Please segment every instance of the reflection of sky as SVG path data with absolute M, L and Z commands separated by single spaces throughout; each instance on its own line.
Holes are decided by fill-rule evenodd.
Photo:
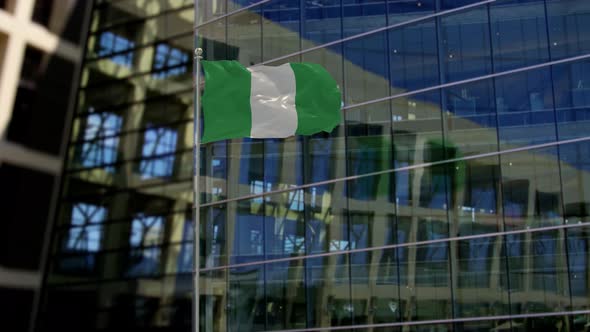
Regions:
M 104 112 L 100 113 L 94 113 L 87 116 L 84 134 L 84 142 L 82 146 L 81 159 L 83 165 L 87 167 L 92 167 L 116 162 L 119 137 L 114 135 L 119 134 L 122 123 L 122 117 L 113 113 Z M 107 166 L 105 169 L 112 172 L 114 170 L 112 166 Z
M 113 53 L 122 52 L 135 47 L 135 43 L 130 40 L 109 31 L 107 31 L 100 34 L 99 44 L 98 51 L 98 56 L 104 56 Z M 120 65 L 131 67 L 133 63 L 134 52 L 125 52 L 127 53 L 118 54 L 110 57 L 110 60 Z
M 171 76 L 179 75 L 185 73 L 187 70 L 187 66 L 189 59 L 189 55 L 179 49 L 170 46 L 166 44 L 159 44 L 156 49 L 154 57 L 153 70 L 159 70 L 152 75 L 157 78 L 165 78 Z M 166 70 L 161 70 L 168 67 L 173 67 Z
M 544 7 L 532 2 L 507 2 L 492 5 L 492 16 L 488 18 L 486 6 L 480 6 L 461 13 L 442 16 L 440 23 L 442 45 L 437 50 L 437 32 L 433 19 L 390 30 L 387 45 L 385 33 L 376 34 L 344 43 L 343 57 L 361 69 L 389 80 L 394 88 L 408 91 L 440 84 L 438 61 L 443 63 L 444 82 L 450 82 L 490 74 L 493 61 L 497 72 L 549 61 Z M 567 65 L 555 69 L 558 77 L 552 82 L 550 72 L 547 68 L 498 79 L 495 85 L 492 81 L 445 89 L 444 111 L 485 128 L 495 128 L 499 121 L 499 136 L 504 143 L 517 145 L 536 144 L 556 140 L 555 134 L 548 129 L 555 121 L 554 106 L 559 109 L 577 107 L 576 112 L 558 111 L 558 118 L 561 123 L 590 119 L 590 111 L 586 109 L 590 104 L 590 84 L 587 80 L 590 65 L 573 64 L 571 70 Z M 262 15 L 282 28 L 299 33 L 305 40 L 320 44 L 380 27 L 405 21 L 418 16 L 434 12 L 434 0 L 416 1 L 388 1 L 369 1 L 344 0 L 340 9 L 340 1 L 306 0 L 300 16 L 300 1 L 282 0 L 262 4 Z M 571 21 L 561 14 L 550 19 L 551 27 L 558 29 L 564 24 L 574 24 L 574 31 L 585 31 L 587 23 L 582 20 Z M 479 2 L 475 0 L 446 0 L 441 2 L 440 11 Z M 327 47 L 337 54 L 342 54 L 341 43 Z M 236 8 L 252 4 L 257 1 L 234 1 Z M 556 105 L 553 105 L 552 83 L 561 85 L 555 88 Z M 344 18 L 344 24 L 340 27 L 340 17 Z M 491 30 L 486 22 L 491 18 Z M 386 44 L 392 51 L 387 53 Z M 438 105 L 440 100 L 431 100 Z
M 161 252 L 160 246 L 162 241 L 164 219 L 160 216 L 147 216 L 139 213 L 132 221 L 131 226 L 131 233 L 129 241 L 131 247 L 139 247 L 138 249 L 131 251 L 132 265 L 127 272 L 128 276 L 150 275 L 156 273 L 158 269 Z
M 102 223 L 106 217 L 107 209 L 96 205 L 81 203 L 77 203 L 72 207 L 71 227 L 68 232 L 68 239 L 66 245 L 68 249 L 78 250 L 91 252 L 95 252 L 99 250 L 102 233 Z
M 145 159 L 140 162 L 140 167 L 142 178 L 163 177 L 172 176 L 175 156 L 173 153 L 176 151 L 177 137 L 177 132 L 173 129 L 161 127 L 148 127 L 144 134 L 144 141 L 142 149 L 142 157 L 151 159 Z M 161 157 L 155 157 L 160 155 L 165 155 Z
M 146 216 L 140 213 L 132 222 L 132 226 L 130 240 L 130 245 L 135 247 L 140 246 L 144 246 L 156 244 L 160 242 L 161 237 L 163 234 L 163 217 L 159 216 Z

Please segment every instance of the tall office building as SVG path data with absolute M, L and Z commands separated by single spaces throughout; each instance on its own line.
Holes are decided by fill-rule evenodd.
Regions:
M 247 66 L 302 61 L 322 64 L 332 74 L 343 91 L 343 122 L 331 133 L 283 139 L 235 139 L 201 146 L 200 331 L 587 331 L 590 324 L 590 124 L 590 2 L 586 0 L 198 0 L 196 16 L 192 0 L 95 1 L 73 123 L 39 318 L 37 331 L 189 331 L 191 322 L 192 220 L 192 87 L 194 26 L 206 60 L 236 59 Z
M 70 102 L 77 89 L 77 70 L 81 65 L 84 23 L 90 12 L 88 2 L 73 0 L 2 0 L 0 4 L 0 243 L 0 313 L 2 331 L 28 331 L 38 297 L 42 278 L 43 254 L 53 210 L 53 198 L 59 182 L 64 156 L 62 147 L 67 130 L 68 117 L 72 109 Z

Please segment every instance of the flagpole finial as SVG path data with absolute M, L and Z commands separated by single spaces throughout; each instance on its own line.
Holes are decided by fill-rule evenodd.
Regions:
M 195 54 L 195 58 L 200 60 L 201 58 L 202 60 L 203 49 L 201 48 L 196 48 L 194 52 Z

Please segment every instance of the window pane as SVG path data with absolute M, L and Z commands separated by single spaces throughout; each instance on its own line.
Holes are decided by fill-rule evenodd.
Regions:
M 300 27 L 300 2 L 296 2 L 287 0 L 276 0 L 269 3 L 262 5 L 263 16 L 262 21 L 262 33 L 264 37 L 262 42 L 263 58 L 265 61 L 289 54 L 300 50 L 300 39 L 299 35 Z
M 440 99 L 440 93 L 436 91 L 409 96 L 409 97 L 396 98 L 392 100 L 392 125 L 395 154 L 395 168 L 400 167 L 423 163 L 425 155 L 430 154 L 432 150 L 437 148 L 428 142 L 442 142 L 442 129 Z
M 134 248 L 130 253 L 130 265 L 126 274 L 129 276 L 156 274 L 160 268 L 159 264 L 161 257 L 161 248 L 158 246 L 162 244 L 164 229 L 163 225 L 164 221 L 162 216 L 148 216 L 140 213 L 131 223 L 131 232 L 129 240 L 130 247 Z
M 318 258 L 308 259 L 306 265 L 307 294 L 308 316 L 308 326 L 313 327 L 327 327 L 334 326 L 351 325 L 354 312 L 354 307 L 351 301 L 349 274 L 350 268 L 348 255 L 336 255 L 323 258 Z
M 262 53 L 261 49 L 262 45 L 261 38 L 261 33 L 262 29 L 260 13 L 260 7 L 256 7 L 233 15 L 227 18 L 227 36 L 228 44 L 237 48 L 238 52 L 236 59 L 245 66 L 250 66 L 261 62 L 262 58 Z
M 98 113 L 87 116 L 84 132 L 82 138 L 84 141 L 83 145 L 76 147 L 79 149 L 78 154 L 79 162 L 82 167 L 92 167 L 112 164 L 117 161 L 119 138 L 117 135 L 121 130 L 122 120 L 121 116 L 113 113 Z M 110 172 L 114 170 L 113 166 L 107 166 L 105 169 Z
M 509 305 L 509 289 L 498 286 L 499 282 L 506 277 L 507 271 L 505 257 L 500 253 L 503 246 L 503 237 L 494 237 L 496 236 L 451 242 L 451 250 L 456 251 L 456 261 L 453 271 L 457 279 L 457 287 L 454 291 L 456 307 L 455 317 L 473 317 L 509 315 Z
M 305 20 L 301 22 L 302 28 L 302 38 L 304 49 L 312 46 L 316 44 L 321 44 L 340 39 L 342 38 L 341 2 L 341 0 L 325 0 L 321 2 L 307 1 L 304 2 L 304 14 Z
M 493 98 L 494 92 L 491 79 L 477 82 L 450 87 L 443 90 L 444 96 L 443 102 L 446 108 L 444 113 L 447 132 L 445 144 L 447 145 L 447 158 L 455 158 L 484 153 L 498 151 L 496 124 L 496 110 Z
M 115 64 L 127 67 L 131 67 L 133 65 L 134 57 L 134 53 L 131 49 L 135 48 L 135 42 L 125 37 L 109 31 L 107 31 L 100 34 L 98 40 L 96 53 L 99 57 L 110 55 L 110 58 Z
M 101 229 L 100 225 L 94 227 L 90 224 L 100 224 L 106 217 L 106 209 L 102 207 L 80 203 L 75 205 L 72 211 L 72 217 L 71 222 L 72 226 L 78 226 L 83 228 L 72 228 L 66 245 L 68 249 L 87 251 L 98 251 L 100 246 L 100 229 Z
M 590 3 L 583 0 L 567 0 L 557 1 L 547 0 L 547 16 L 549 28 L 549 37 L 551 56 L 553 60 L 590 53 L 590 40 L 586 32 L 590 29 Z
M 402 317 L 402 321 L 445 319 L 452 318 L 452 305 L 448 253 L 448 243 L 438 243 L 426 245 L 408 247 L 407 259 L 400 260 L 400 267 L 407 271 L 408 285 L 400 288 L 402 304 L 401 310 L 405 313 Z M 419 240 L 435 239 L 447 236 L 446 225 L 430 220 L 423 220 L 418 230 Z
M 265 318 L 266 307 L 265 302 L 264 265 L 257 265 L 252 267 L 236 268 L 229 270 L 228 295 L 228 315 L 227 329 L 233 331 L 265 331 Z
M 590 61 L 581 61 L 566 64 L 556 65 L 552 67 L 553 82 L 554 86 L 559 138 L 560 140 L 586 136 L 589 131 L 590 115 Z
M 496 101 L 498 113 L 500 144 L 500 149 L 508 149 L 520 146 L 538 144 L 550 142 L 556 140 L 555 119 L 550 69 L 541 69 L 496 78 Z
M 388 11 L 388 24 L 390 25 L 399 23 L 413 19 L 419 17 L 428 15 L 433 13 L 435 9 L 436 5 L 435 6 L 436 0 L 400 0 L 396 1 L 387 1 Z
M 435 85 L 439 83 L 439 68 L 435 21 L 431 20 L 426 22 L 395 29 L 389 31 L 389 53 L 391 70 L 390 77 L 392 90 L 392 94 L 401 93 Z
M 265 287 L 266 313 L 266 330 L 274 330 L 304 328 L 307 326 L 306 313 L 308 306 L 306 299 L 307 290 L 304 283 L 305 277 L 305 260 L 298 260 L 290 262 L 267 264 L 265 266 L 266 283 Z
M 504 0 L 490 4 L 490 15 L 494 62 L 494 70 L 498 72 L 528 66 L 547 61 L 549 57 L 549 50 L 547 42 L 547 31 L 544 1 L 538 0 Z
M 345 59 L 344 68 L 345 81 L 344 98 L 346 104 L 350 105 L 387 96 L 389 95 L 388 69 L 388 59 L 386 51 L 387 39 L 387 33 L 378 33 L 366 37 L 346 42 L 343 46 Z
M 590 204 L 590 172 L 590 143 L 586 142 L 581 143 L 561 145 L 559 151 L 561 158 L 560 168 L 563 189 L 564 211 L 565 222 L 570 223 L 589 222 Z
M 349 109 L 345 113 L 348 138 L 348 175 L 360 175 L 385 170 L 392 168 L 392 143 L 390 138 L 391 126 L 391 113 L 388 102 L 384 102 L 365 107 Z M 359 203 L 363 201 L 369 202 L 388 197 L 388 187 L 391 183 L 389 174 L 385 174 L 348 181 L 348 197 Z
M 187 72 L 189 59 L 189 53 L 183 51 L 166 44 L 158 44 L 155 48 L 154 61 L 152 67 L 154 78 L 163 78 L 182 74 Z
M 506 238 L 507 244 L 506 252 L 508 257 L 509 285 L 511 292 L 511 313 L 516 314 L 523 314 L 527 313 L 561 311 L 565 310 L 570 304 L 569 290 L 563 231 L 548 231 L 542 232 L 528 233 L 516 236 L 510 236 Z
M 572 305 L 574 310 L 587 310 L 590 305 L 588 281 L 589 273 L 588 261 L 589 257 L 589 239 L 588 228 L 576 228 L 567 231 L 567 246 L 568 256 L 569 280 L 571 291 Z
M 344 37 L 350 36 L 382 27 L 386 25 L 386 0 L 342 0 L 342 13 Z
M 142 178 L 147 179 L 155 177 L 166 177 L 171 176 L 174 170 L 174 164 L 175 156 L 172 154 L 176 151 L 177 135 L 176 131 L 165 128 L 148 128 L 144 134 L 144 140 L 142 150 L 142 157 L 144 158 L 139 165 Z
M 482 7 L 457 14 L 442 17 L 439 22 L 441 26 L 441 40 L 442 45 L 440 57 L 445 60 L 443 61 L 444 82 L 450 82 L 485 75 L 491 72 L 491 62 L 489 36 L 488 14 L 487 7 L 483 6 Z
M 562 224 L 562 204 L 560 192 L 559 169 L 556 158 L 557 154 L 556 148 L 548 148 L 525 151 L 520 153 L 512 153 L 501 156 L 502 167 L 503 205 L 506 229 L 521 229 Z
M 455 163 L 449 167 L 452 172 L 454 167 L 454 180 L 451 187 L 451 197 L 453 209 L 450 218 L 454 219 L 458 235 L 463 236 L 496 232 L 501 231 L 502 227 L 502 215 L 500 187 L 500 166 L 498 157 L 490 157 L 464 161 Z

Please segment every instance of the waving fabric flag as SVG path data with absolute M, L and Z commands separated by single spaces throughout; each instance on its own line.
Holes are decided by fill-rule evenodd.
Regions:
M 336 82 L 321 65 L 309 63 L 289 63 L 278 66 L 257 66 L 246 68 L 236 61 L 202 61 L 205 77 L 205 90 L 201 100 L 204 117 L 203 143 L 226 139 L 243 137 L 262 138 L 283 138 L 295 135 L 311 135 L 322 131 L 330 132 L 341 122 L 341 94 Z

